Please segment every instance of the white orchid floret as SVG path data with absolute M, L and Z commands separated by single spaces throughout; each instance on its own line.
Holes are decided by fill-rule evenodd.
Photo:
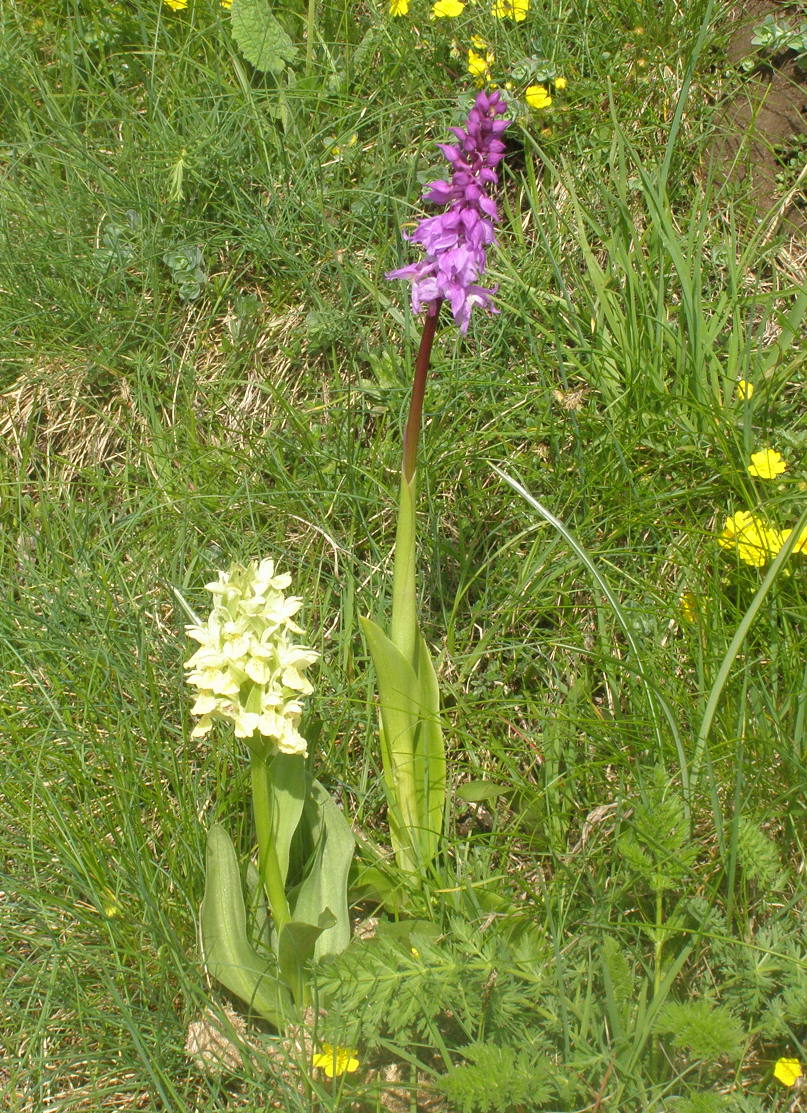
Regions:
M 306 742 L 297 727 L 303 710 L 298 698 L 314 691 L 303 671 L 320 657 L 316 651 L 291 641 L 289 635 L 304 632 L 292 619 L 302 605 L 301 598 L 282 595 L 291 582 L 289 574 L 276 575 L 273 561 L 265 560 L 245 566 L 235 564 L 226 572 L 218 572 L 218 579 L 206 586 L 215 599 L 208 621 L 187 626 L 187 633 L 201 645 L 185 664 L 188 682 L 199 690 L 191 714 L 202 716 L 192 732 L 192 738 L 206 735 L 216 721 L 231 722 L 236 737 L 251 738 L 256 734 L 274 743 L 282 753 L 306 754 Z

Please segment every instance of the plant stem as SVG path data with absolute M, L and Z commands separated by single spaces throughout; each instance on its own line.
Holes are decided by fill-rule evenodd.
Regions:
M 305 75 L 309 77 L 313 67 L 315 30 L 316 26 L 317 0 L 308 0 L 306 26 L 306 44 Z
M 420 344 L 417 356 L 409 411 L 403 439 L 403 476 L 407 483 L 411 483 L 416 469 L 416 460 L 427 374 L 441 306 L 443 299 L 437 299 L 429 304 L 423 327 Z
M 272 803 L 269 787 L 270 770 L 269 761 L 265 756 L 253 754 L 250 760 L 254 818 L 258 844 L 258 869 L 278 933 L 290 919 L 290 914 L 273 838 Z

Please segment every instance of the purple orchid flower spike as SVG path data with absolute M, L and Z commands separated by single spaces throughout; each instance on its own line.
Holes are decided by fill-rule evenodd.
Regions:
M 486 249 L 496 242 L 494 226 L 498 221 L 497 206 L 488 191 L 499 182 L 495 169 L 506 149 L 500 137 L 512 121 L 501 118 L 507 111 L 507 104 L 497 91 L 480 91 L 463 128 L 450 128 L 457 142 L 437 144 L 452 169 L 450 180 L 437 180 L 427 186 L 423 200 L 448 207 L 443 213 L 423 219 L 413 233 L 404 235 L 410 242 L 419 243 L 426 251 L 425 259 L 385 274 L 388 279 L 404 279 L 412 281 L 412 307 L 416 314 L 426 304 L 428 316 L 436 316 L 443 300 L 447 300 L 461 333 L 467 332 L 472 309 L 479 304 L 489 312 L 497 312 L 492 300 L 497 288 L 480 285 L 478 279 L 486 271 Z

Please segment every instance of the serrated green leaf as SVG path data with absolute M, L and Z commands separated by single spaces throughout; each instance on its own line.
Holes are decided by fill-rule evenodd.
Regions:
M 739 1060 L 742 1054 L 745 1040 L 745 1032 L 740 1022 L 729 1009 L 706 1000 L 692 1000 L 684 1002 L 666 1002 L 653 1027 L 657 1032 L 671 1033 L 675 1046 L 688 1049 L 696 1059 L 712 1061 L 724 1056 L 733 1061 Z
M 280 74 L 288 63 L 295 62 L 297 55 L 297 47 L 272 13 L 268 0 L 234 0 L 230 13 L 233 37 L 239 49 L 247 60 L 259 71 Z
M 274 963 L 256 952 L 249 942 L 246 931 L 246 912 L 236 854 L 228 834 L 221 825 L 213 825 L 207 834 L 206 882 L 200 917 L 203 958 L 210 975 L 280 1031 L 292 1012 L 292 1002 L 287 989 L 280 983 Z

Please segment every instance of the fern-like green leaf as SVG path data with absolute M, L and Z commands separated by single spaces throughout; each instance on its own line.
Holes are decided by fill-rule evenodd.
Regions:
M 696 1000 L 681 1003 L 669 1002 L 665 1005 L 654 1026 L 657 1032 L 672 1034 L 674 1046 L 686 1049 L 698 1060 L 711 1061 L 724 1057 L 736 1062 L 742 1056 L 745 1034 L 739 1021 L 727 1008 L 704 1000 Z
M 534 1055 L 528 1050 L 519 1050 L 480 1042 L 462 1049 L 462 1054 L 470 1062 L 458 1066 L 436 1081 L 436 1086 L 445 1096 L 458 1113 L 497 1113 L 511 1109 L 537 1110 L 557 1091 L 553 1083 L 553 1068 L 549 1059 L 541 1055 Z

